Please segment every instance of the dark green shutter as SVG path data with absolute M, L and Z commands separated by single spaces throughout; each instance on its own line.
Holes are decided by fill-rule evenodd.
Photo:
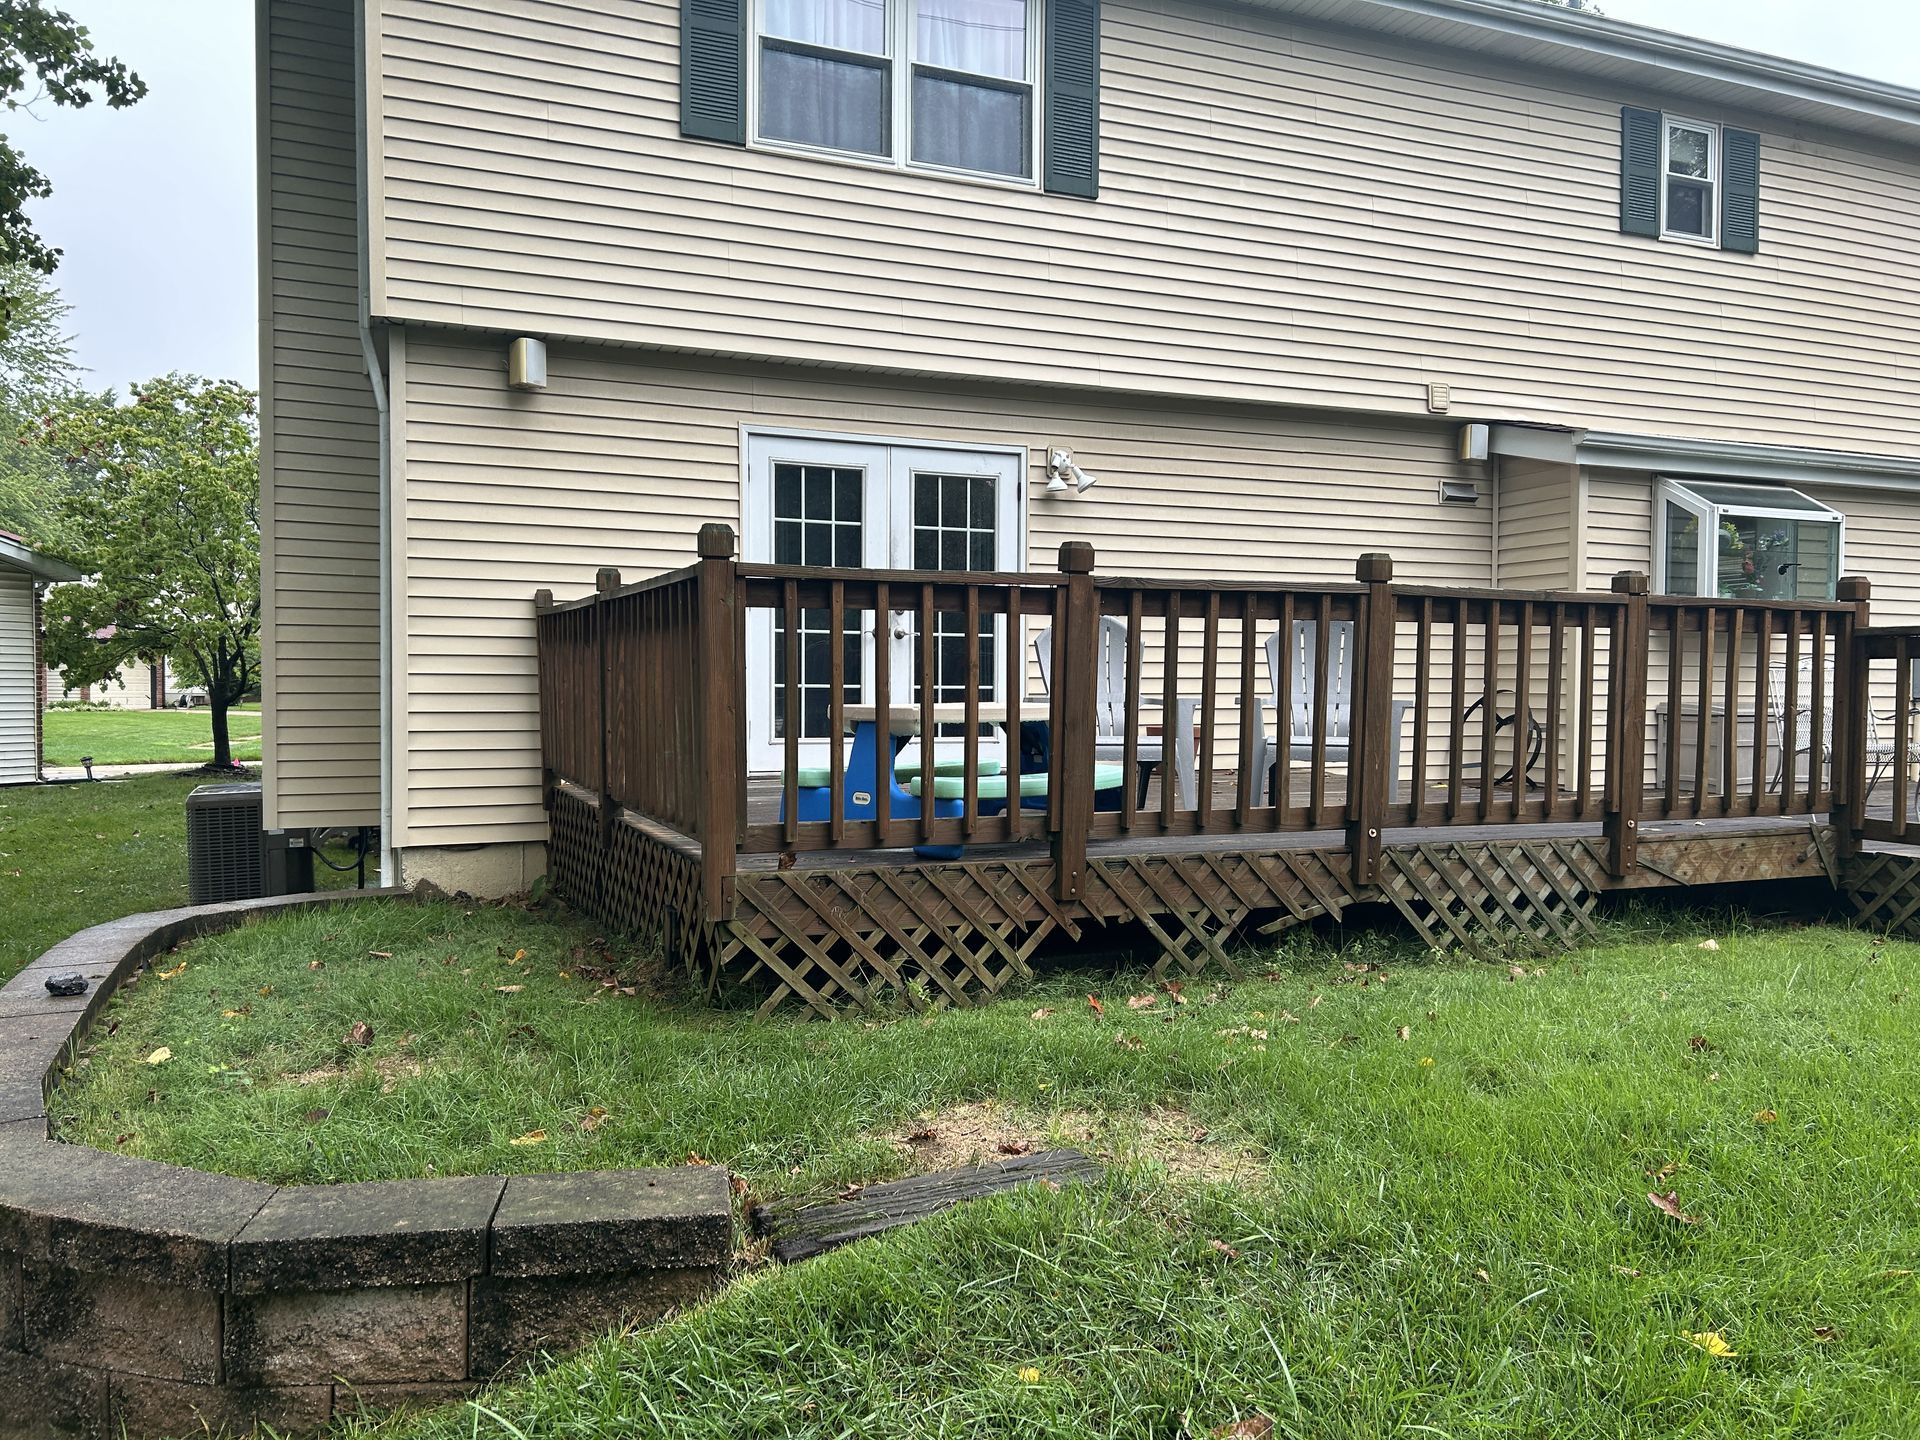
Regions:
M 1633 107 L 1622 107 L 1621 207 L 1620 227 L 1623 233 L 1656 238 L 1660 236 L 1661 198 L 1661 177 L 1660 173 L 1663 117 L 1661 112 Z
M 1100 93 L 1100 0 L 1052 0 L 1047 6 L 1046 58 L 1044 82 L 1044 186 L 1050 192 L 1097 199 L 1099 187 Z
M 1725 250 L 1751 254 L 1759 251 L 1760 136 L 1752 132 L 1728 128 L 1723 131 L 1721 244 Z
M 747 0 L 682 0 L 682 132 L 689 136 L 744 145 L 746 136 Z

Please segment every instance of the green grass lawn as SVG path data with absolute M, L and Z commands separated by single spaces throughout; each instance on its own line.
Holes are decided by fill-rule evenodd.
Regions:
M 1288 1436 L 1736 1437 L 1913 1435 L 1920 1391 L 1920 948 L 1841 928 L 1769 929 L 1646 914 L 1613 924 L 1600 945 L 1526 972 L 1420 957 L 1372 938 L 1342 950 L 1305 939 L 1259 963 L 1260 979 L 1158 990 L 1142 975 L 1064 974 L 981 1010 L 820 1025 L 685 1008 L 650 994 L 642 957 L 604 952 L 588 925 L 513 909 L 381 904 L 269 922 L 190 947 L 120 1000 L 61 1109 L 69 1139 L 271 1180 L 308 1181 L 715 1161 L 743 1176 L 755 1197 L 819 1193 L 1022 1141 L 1074 1141 L 1116 1159 L 1110 1182 L 986 1202 L 803 1266 L 759 1268 L 696 1313 L 491 1390 L 483 1403 L 341 1431 L 393 1440 L 580 1440 L 600 1436 L 1202 1436 L 1257 1415 Z M 1693 1224 L 1669 1217 L 1647 1198 L 1670 1190 Z M 367 1050 L 341 1044 L 357 1021 L 375 1030 Z M 1712 1333 L 1736 1354 L 1714 1357 L 1689 1337 Z
M 0 980 L 4 980 L 48 947 L 81 928 L 129 914 L 189 903 L 184 799 L 192 788 L 209 781 L 205 774 L 152 774 L 94 783 L 0 788 Z M 315 867 L 322 888 L 352 883 L 352 877 Z M 337 865 L 347 863 L 347 852 L 337 845 L 328 852 Z
M 213 757 L 210 711 L 201 708 L 188 710 L 50 710 L 44 716 L 43 761 L 48 766 L 79 766 L 83 756 L 91 755 L 96 765 L 180 763 L 207 763 Z M 261 716 L 255 710 L 229 712 L 229 733 L 235 760 L 258 762 L 260 757 Z

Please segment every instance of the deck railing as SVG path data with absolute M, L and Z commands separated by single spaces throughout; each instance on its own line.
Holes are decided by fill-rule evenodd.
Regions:
M 1066 544 L 1056 572 L 1004 574 L 787 567 L 736 562 L 731 529 L 707 526 L 696 566 L 631 586 L 604 570 L 593 596 L 563 604 L 537 597 L 545 788 L 591 805 L 607 844 L 617 824 L 642 825 L 698 853 L 706 918 L 727 917 L 739 856 L 882 850 L 947 856 L 987 846 L 1050 844 L 1056 901 L 1080 897 L 1089 845 L 1117 839 L 1182 840 L 1282 832 L 1343 834 L 1358 884 L 1371 881 L 1388 832 L 1591 822 L 1603 826 L 1613 873 L 1629 872 L 1641 822 L 1833 814 L 1847 844 L 1863 834 L 1904 837 L 1920 777 L 1908 756 L 1920 630 L 1866 631 L 1867 584 L 1845 579 L 1835 603 L 1650 597 L 1645 575 L 1621 574 L 1607 594 L 1494 591 L 1395 585 L 1389 556 L 1363 555 L 1349 585 L 1096 577 L 1092 547 Z M 1894 787 L 1887 816 L 1867 813 L 1877 754 Z M 863 724 L 869 736 L 915 737 L 864 755 L 844 738 Z M 1890 737 L 1873 728 L 1878 690 L 1891 695 Z M 750 758 L 748 697 L 768 710 Z

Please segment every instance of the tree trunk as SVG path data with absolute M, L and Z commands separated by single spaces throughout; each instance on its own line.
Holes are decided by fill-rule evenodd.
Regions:
M 213 748 L 213 757 L 210 763 L 212 769 L 223 770 L 232 768 L 231 747 L 229 735 L 228 702 L 224 682 L 209 686 L 209 702 L 211 713 Z

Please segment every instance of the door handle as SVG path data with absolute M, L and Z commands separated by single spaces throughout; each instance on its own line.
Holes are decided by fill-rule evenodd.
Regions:
M 910 611 L 892 611 L 893 637 L 898 640 L 908 640 L 912 635 Z

